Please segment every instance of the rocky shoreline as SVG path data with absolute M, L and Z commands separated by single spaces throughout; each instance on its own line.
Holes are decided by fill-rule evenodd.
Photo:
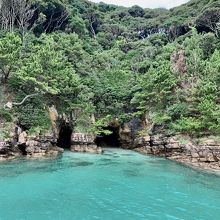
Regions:
M 64 151 L 64 149 L 60 148 L 55 145 L 54 146 L 50 140 L 50 137 L 36 137 L 34 138 L 29 138 L 24 142 L 18 142 L 12 143 L 14 142 L 0 142 L 0 161 L 10 160 L 13 159 L 21 157 L 33 158 L 50 157 L 55 157 L 62 154 Z
M 119 133 L 118 135 L 121 148 L 133 150 L 143 154 L 163 157 L 186 165 L 205 170 L 220 172 L 220 140 L 218 140 L 214 137 L 209 137 L 197 139 L 182 135 L 170 136 L 163 134 L 139 135 L 132 130 L 132 126 L 126 125 L 119 129 Z M 55 157 L 60 155 L 64 152 L 63 148 L 57 146 L 57 136 L 56 138 L 51 134 L 40 136 L 30 136 L 24 131 L 19 131 L 17 128 L 17 133 L 12 136 L 11 141 L 0 141 L 0 161 L 9 160 L 24 156 L 27 158 Z M 99 154 L 103 153 L 103 149 L 96 144 L 96 137 L 95 135 L 79 133 L 72 133 L 71 138 L 71 143 L 69 150 L 73 152 Z
M 188 137 L 181 136 L 177 136 L 169 137 L 162 135 L 156 135 L 152 136 L 148 136 L 144 138 L 140 138 L 136 140 L 137 142 L 137 146 L 134 150 L 143 154 L 161 156 L 166 158 L 192 167 L 216 172 L 220 172 L 220 142 L 213 139 L 192 139 Z
M 0 141 L 0 161 L 10 160 L 24 156 L 27 158 L 36 158 L 51 157 L 55 157 L 60 155 L 64 152 L 63 148 L 57 146 L 57 140 L 54 139 L 53 135 L 35 136 L 28 136 L 26 132 L 24 131 L 18 135 L 18 139 L 14 141 Z M 69 149 L 70 151 L 74 152 L 99 154 L 103 153 L 103 149 L 95 144 L 95 136 L 93 135 L 78 133 L 73 133 L 71 137 L 71 145 Z

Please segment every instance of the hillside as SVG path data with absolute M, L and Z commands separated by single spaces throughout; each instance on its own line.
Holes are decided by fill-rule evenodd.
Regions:
M 51 1 L 37 0 L 31 2 L 27 0 L 12 5 L 5 0 L 1 7 L 0 67 L 1 85 L 2 89 L 0 114 L 2 123 L 19 125 L 23 130 L 33 133 L 44 133 L 51 129 L 50 119 L 48 115 L 48 107 L 53 106 L 57 109 L 61 122 L 68 122 L 75 130 L 89 132 L 97 134 L 108 133 L 108 124 L 116 119 L 122 124 L 135 118 L 145 119 L 153 126 L 160 126 L 168 133 L 187 133 L 191 135 L 199 135 L 210 134 L 219 135 L 220 131 L 219 79 L 220 75 L 220 1 L 193 0 L 183 5 L 170 10 L 162 9 L 143 9 L 137 6 L 129 8 L 113 6 L 102 3 L 98 4 L 80 0 L 55 0 Z M 8 137 L 9 131 L 2 128 L 1 138 Z

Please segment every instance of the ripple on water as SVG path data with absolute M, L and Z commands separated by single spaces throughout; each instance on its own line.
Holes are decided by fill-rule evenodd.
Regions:
M 133 161 L 129 161 L 128 163 L 135 166 L 141 166 L 146 165 L 146 162 L 141 162 Z
M 141 171 L 139 171 L 136 169 L 126 169 L 128 170 L 123 170 L 124 175 L 128 177 L 141 177 L 142 176 L 140 172 Z
M 79 162 L 74 163 L 73 167 L 74 166 L 77 167 L 81 167 L 90 166 L 94 164 L 93 162 L 81 161 Z

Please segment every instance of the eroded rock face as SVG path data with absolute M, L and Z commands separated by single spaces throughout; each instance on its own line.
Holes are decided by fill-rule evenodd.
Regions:
M 138 135 L 138 132 L 143 128 L 142 121 L 139 119 L 134 119 L 129 122 L 122 125 L 119 130 L 119 136 L 120 140 L 119 140 L 121 144 L 121 147 L 125 149 L 134 149 L 136 146 L 136 140 L 138 143 L 138 139 L 137 141 L 136 139 Z
M 57 156 L 63 153 L 64 149 L 58 147 L 53 145 L 51 139 L 53 138 L 52 136 L 46 137 L 47 136 L 39 137 L 28 137 L 26 133 L 27 132 L 22 132 L 19 136 L 18 141 L 17 143 L 7 142 L 0 142 L 0 161 L 3 160 L 7 160 L 12 159 L 23 156 L 28 157 L 38 157 L 53 156 Z
M 104 152 L 103 151 L 102 148 L 97 146 L 95 142 L 96 136 L 88 134 L 78 133 L 73 133 L 71 139 L 71 146 L 70 150 L 73 152 L 90 153 L 100 154 Z
M 26 153 L 27 156 L 32 157 L 52 156 L 50 155 L 56 156 L 62 154 L 64 151 L 64 149 L 58 147 L 53 145 L 52 143 L 53 137 L 51 136 L 47 136 L 49 137 L 43 136 L 45 137 L 40 137 L 32 138 L 28 139 L 25 145 L 26 145 L 25 149 Z
M 19 133 L 18 140 L 18 144 L 25 144 L 27 141 L 27 136 L 28 136 L 26 132 L 25 131 L 23 132 L 20 134 Z
M 150 126 L 147 120 L 146 122 L 132 121 L 121 126 L 119 137 L 122 144 L 122 148 L 127 148 L 135 150 L 141 153 L 165 157 L 169 159 L 173 160 L 189 165 L 196 167 L 199 167 L 203 169 L 220 170 L 220 141 L 217 141 L 212 138 L 198 139 L 193 139 L 189 137 L 181 135 L 173 136 L 166 136 L 164 127 L 158 126 Z M 151 131 L 151 135 L 147 135 L 147 130 Z
M 186 138 L 188 139 L 184 141 L 183 140 L 185 137 L 176 136 L 172 137 L 167 137 L 163 135 L 154 135 L 150 137 L 150 141 L 146 144 L 146 142 L 143 146 L 137 145 L 136 151 L 146 154 L 150 154 L 159 156 L 163 156 L 169 159 L 177 161 L 186 164 L 201 168 L 203 169 L 220 170 L 220 142 L 216 142 L 215 140 L 209 139 L 203 140 Z
M 181 76 L 186 74 L 187 72 L 187 67 L 186 60 L 185 51 L 183 50 L 181 50 L 173 54 L 173 56 L 171 58 L 171 63 L 172 61 L 174 71 L 178 73 L 180 76 L 181 74 Z
M 18 147 L 14 146 L 13 148 L 10 143 L 1 141 L 0 144 L 0 161 L 2 161 L 16 158 L 17 157 L 22 156 L 22 153 Z
M 73 133 L 71 138 L 72 142 L 72 144 L 80 143 L 85 144 L 94 144 L 95 142 L 96 137 L 95 135 L 80 133 Z

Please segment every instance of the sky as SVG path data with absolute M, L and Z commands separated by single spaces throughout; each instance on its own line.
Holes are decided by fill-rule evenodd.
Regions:
M 89 1 L 97 2 L 101 2 L 101 1 L 106 3 L 111 4 L 119 5 L 129 7 L 129 6 L 138 5 L 144 8 L 168 8 L 168 9 L 182 4 L 188 2 L 188 0 L 91 0 Z

